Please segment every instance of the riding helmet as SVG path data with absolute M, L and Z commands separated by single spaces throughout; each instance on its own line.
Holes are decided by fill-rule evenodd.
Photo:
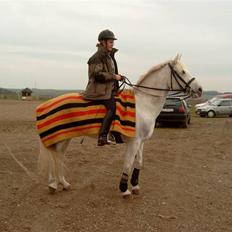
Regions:
M 115 38 L 115 36 L 113 32 L 107 29 L 108 30 L 104 30 L 99 33 L 98 38 L 99 43 L 101 40 L 113 39 L 111 40 L 117 40 L 117 38 Z

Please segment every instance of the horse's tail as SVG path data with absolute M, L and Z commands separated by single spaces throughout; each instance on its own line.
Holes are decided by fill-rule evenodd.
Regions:
M 43 177 L 48 177 L 49 185 L 49 189 L 53 194 L 55 190 L 56 192 L 59 183 L 62 184 L 64 189 L 68 189 L 70 188 L 70 184 L 65 180 L 63 166 L 64 168 L 64 154 L 67 147 L 70 141 L 71 140 L 67 140 L 62 143 L 56 144 L 56 146 L 46 148 L 40 139 L 40 151 L 38 161 L 38 168 L 39 174 Z
M 54 159 L 56 157 L 52 148 L 46 148 L 42 142 L 41 139 L 39 143 L 40 148 L 38 160 L 38 172 L 41 176 L 46 177 L 48 177 L 50 173 L 50 172 L 54 167 L 55 164 Z

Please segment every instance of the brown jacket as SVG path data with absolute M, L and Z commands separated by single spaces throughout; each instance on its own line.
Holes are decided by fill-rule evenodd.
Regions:
M 114 55 L 116 51 L 117 53 L 117 49 L 113 49 L 111 53 L 110 52 L 111 59 L 106 49 L 102 46 L 100 45 L 96 45 L 98 46 L 98 50 L 88 61 L 89 68 L 88 72 L 89 80 L 85 91 L 83 94 L 84 98 L 88 100 L 103 100 L 110 99 L 112 94 L 116 94 L 118 90 L 119 86 L 118 82 L 115 78 L 115 74 L 118 74 L 117 64 Z M 112 59 L 114 64 L 115 70 L 112 69 Z

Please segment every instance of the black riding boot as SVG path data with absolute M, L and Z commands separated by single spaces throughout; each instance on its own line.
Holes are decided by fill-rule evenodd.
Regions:
M 114 112 L 112 110 L 108 110 L 108 112 L 106 114 L 104 119 L 103 120 L 102 125 L 99 132 L 98 145 L 99 146 L 104 146 L 106 144 L 110 144 L 107 140 L 107 136 L 109 132 L 111 125 L 112 122 L 114 117 Z

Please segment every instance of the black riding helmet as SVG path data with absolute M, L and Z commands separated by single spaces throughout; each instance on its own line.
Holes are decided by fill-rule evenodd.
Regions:
M 115 36 L 113 32 L 107 29 L 108 30 L 104 30 L 99 33 L 98 39 L 99 43 L 101 40 L 113 39 L 111 40 L 117 40 L 117 38 L 115 38 Z

